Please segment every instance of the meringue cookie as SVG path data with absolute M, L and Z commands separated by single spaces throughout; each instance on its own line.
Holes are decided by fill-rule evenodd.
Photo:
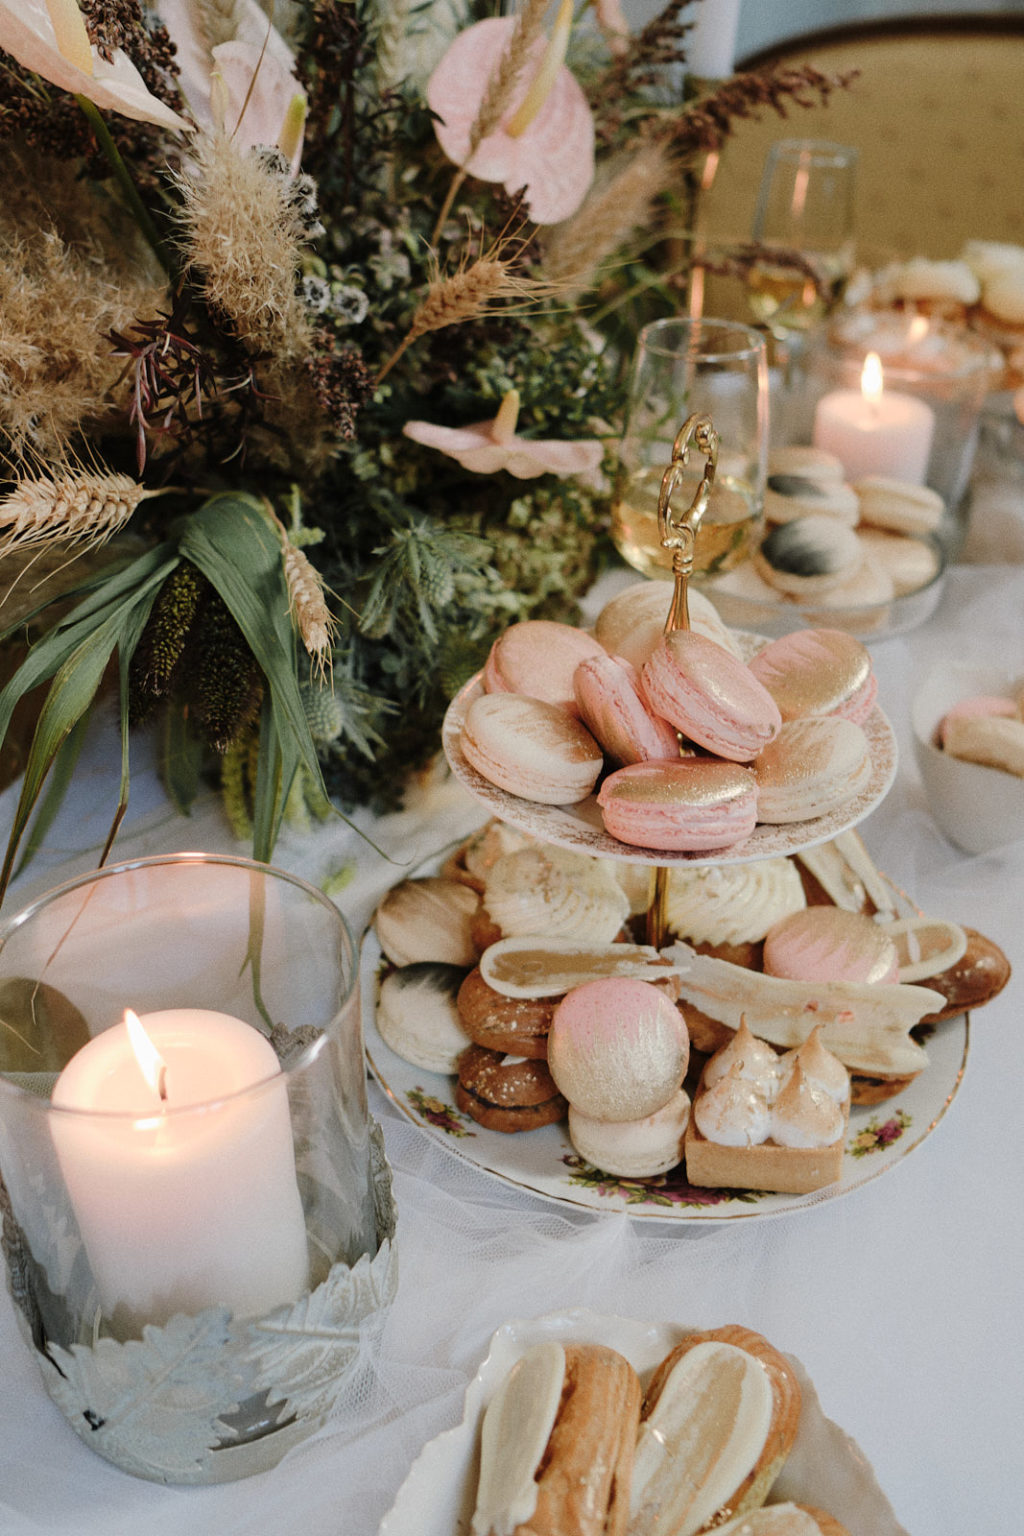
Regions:
M 850 1096 L 850 1082 L 849 1075 L 838 1058 L 825 1047 L 821 1038 L 821 1026 L 816 1026 L 802 1046 L 785 1054 L 777 1063 L 781 1086 L 788 1082 L 798 1065 L 810 1086 L 820 1089 L 841 1106 Z
M 842 1135 L 844 1123 L 843 1109 L 824 1089 L 811 1082 L 797 1062 L 781 1088 L 770 1113 L 770 1137 L 778 1145 L 789 1148 L 812 1148 L 830 1146 Z
M 771 1103 L 777 1094 L 780 1080 L 780 1058 L 772 1048 L 751 1034 L 744 1019 L 729 1042 L 715 1053 L 705 1067 L 703 1081 L 705 1088 L 710 1089 L 723 1078 L 731 1074 L 743 1081 L 753 1083 L 764 1095 L 767 1102 Z
M 617 936 L 630 911 L 629 899 L 606 863 L 557 846 L 531 846 L 498 858 L 487 877 L 483 905 L 505 937 L 540 933 L 550 938 L 584 938 L 593 943 L 609 942 Z
M 666 917 L 670 932 L 695 944 L 738 944 L 760 941 L 776 922 L 807 905 L 802 883 L 795 865 L 788 859 L 779 857 L 740 865 L 672 868 L 669 878 Z
M 719 1145 L 738 1147 L 759 1145 L 769 1138 L 771 1124 L 771 1113 L 766 1096 L 760 1088 L 739 1075 L 738 1064 L 734 1063 L 732 1069 L 711 1088 L 697 1097 L 692 1113 L 694 1121 L 701 1134 L 709 1141 Z

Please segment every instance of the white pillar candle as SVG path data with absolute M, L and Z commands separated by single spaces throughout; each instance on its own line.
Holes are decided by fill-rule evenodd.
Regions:
M 691 29 L 686 37 L 686 70 L 692 75 L 702 79 L 722 79 L 732 74 L 734 65 L 740 0 L 701 0 L 700 4 L 690 8 L 683 19 L 691 23 Z
M 190 1315 L 212 1305 L 225 1305 L 238 1317 L 262 1315 L 278 1304 L 294 1302 L 308 1288 L 308 1253 L 304 1218 L 297 1183 L 286 1085 L 275 1053 L 266 1038 L 239 1019 L 211 1010 L 185 1008 L 150 1013 L 139 1021 L 157 1056 L 148 1082 L 124 1021 L 89 1040 L 62 1072 L 53 1091 L 52 1136 L 96 1284 L 103 1314 L 122 1337 L 137 1336 L 144 1323 L 162 1324 L 179 1311 Z
M 893 478 L 909 483 L 925 483 L 936 419 L 931 406 L 916 397 L 884 389 L 880 363 L 875 353 L 869 353 L 864 365 L 861 390 L 837 390 L 824 395 L 816 405 L 812 439 L 813 445 L 837 456 L 849 482 L 876 475 Z

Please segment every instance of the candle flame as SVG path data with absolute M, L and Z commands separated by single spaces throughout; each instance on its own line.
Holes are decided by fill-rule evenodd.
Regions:
M 872 351 L 867 354 L 863 366 L 861 378 L 861 388 L 864 399 L 872 404 L 877 404 L 883 392 L 883 373 L 881 360 L 878 354 Z
M 913 346 L 919 343 L 927 334 L 929 330 L 929 321 L 927 316 L 917 313 L 910 322 L 907 335 L 908 343 Z
M 131 1009 L 125 1009 L 124 1021 L 129 1040 L 141 1073 L 147 1084 L 159 1097 L 161 1101 L 166 1101 L 166 1063 L 154 1045 L 137 1015 Z

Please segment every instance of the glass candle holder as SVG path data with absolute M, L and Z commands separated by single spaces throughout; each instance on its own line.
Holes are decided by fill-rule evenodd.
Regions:
M 833 321 L 822 344 L 810 352 L 799 411 L 789 411 L 787 436 L 793 441 L 811 441 L 839 456 L 850 482 L 874 475 L 927 485 L 941 496 L 945 508 L 935 534 L 948 561 L 956 557 L 965 541 L 968 515 L 967 493 L 977 441 L 980 410 L 1001 364 L 997 352 L 979 336 L 955 324 L 903 311 L 857 311 Z
M 625 428 L 619 445 L 611 529 L 616 548 L 627 563 L 645 575 L 671 577 L 672 553 L 662 547 L 657 512 L 662 478 L 673 456 L 673 442 L 684 421 L 696 411 L 710 416 L 720 439 L 717 473 L 694 551 L 694 580 L 719 574 L 745 559 L 762 526 L 767 446 L 768 372 L 764 337 L 741 323 L 707 318 L 657 320 L 642 330 L 633 362 Z M 678 481 L 678 505 L 685 505 L 697 491 L 704 470 L 701 456 L 694 455 Z
M 354 945 L 342 915 L 321 892 L 285 872 L 247 860 L 187 854 L 115 865 L 51 892 L 0 927 L 0 1200 L 10 1291 L 49 1390 L 78 1434 L 101 1454 L 134 1474 L 163 1482 L 216 1483 L 263 1470 L 324 1421 L 358 1352 L 358 1328 L 394 1293 L 393 1220 L 385 1159 L 367 1107 Z

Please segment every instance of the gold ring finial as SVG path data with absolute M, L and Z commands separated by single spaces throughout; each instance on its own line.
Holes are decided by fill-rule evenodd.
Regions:
M 671 461 L 662 478 L 658 507 L 659 536 L 662 547 L 672 552 L 672 566 L 674 581 L 673 599 L 665 627 L 666 631 L 690 628 L 687 601 L 687 585 L 693 569 L 695 542 L 700 523 L 706 511 L 716 475 L 719 447 L 719 436 L 709 415 L 698 411 L 687 418 L 674 440 Z M 684 480 L 684 472 L 693 445 L 704 455 L 704 468 L 698 487 L 688 507 L 680 513 L 672 509 L 672 496 Z

